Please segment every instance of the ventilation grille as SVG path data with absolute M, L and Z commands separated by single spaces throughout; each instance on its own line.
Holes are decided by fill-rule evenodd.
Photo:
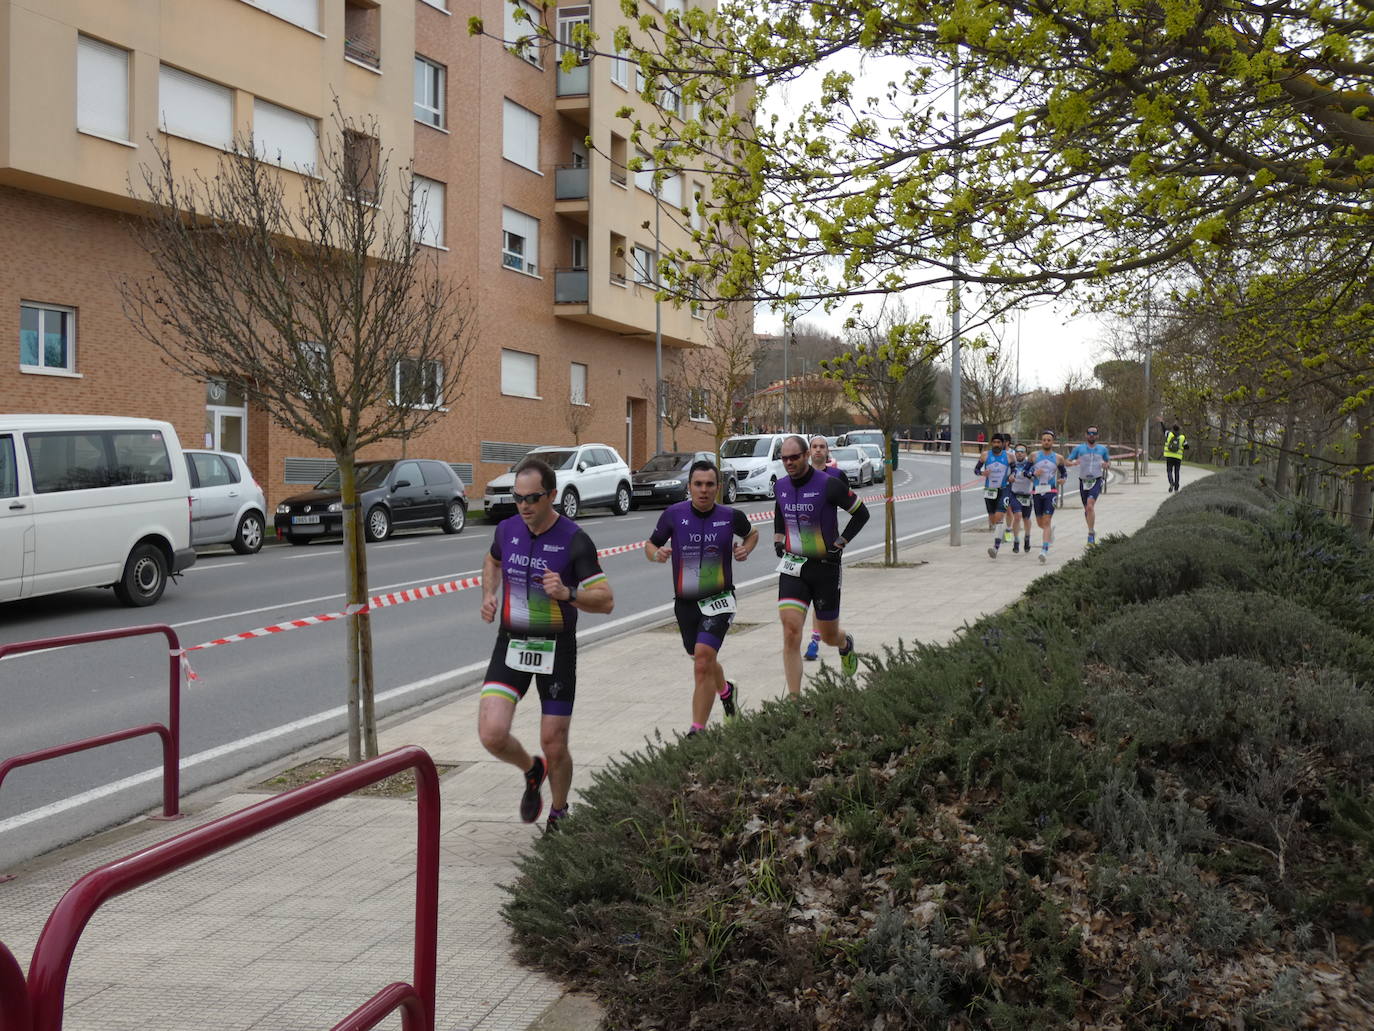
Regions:
M 469 462 L 456 462 L 448 464 L 463 482 L 465 486 L 470 486 L 473 481 L 473 464 Z
M 486 463 L 510 464 L 518 461 L 526 455 L 535 445 L 518 443 L 487 441 L 482 441 L 480 445 L 480 461 Z
M 284 479 L 285 484 L 296 484 L 313 485 L 336 468 L 335 460 L 327 458 L 308 458 L 286 457 L 284 461 L 285 468 Z

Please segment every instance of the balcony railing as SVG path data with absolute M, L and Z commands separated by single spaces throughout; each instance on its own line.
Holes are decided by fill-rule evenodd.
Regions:
M 584 304 L 589 302 L 589 289 L 588 270 L 584 268 L 555 268 L 555 301 L 559 304 Z
M 585 96 L 589 94 L 589 64 L 578 64 L 571 71 L 563 69 L 560 65 L 557 74 L 557 97 Z
M 587 199 L 589 195 L 589 170 L 587 166 L 560 165 L 555 168 L 555 200 L 572 200 Z
M 368 39 L 346 37 L 344 43 L 344 53 L 346 57 L 375 68 L 380 68 L 380 54 L 376 44 Z

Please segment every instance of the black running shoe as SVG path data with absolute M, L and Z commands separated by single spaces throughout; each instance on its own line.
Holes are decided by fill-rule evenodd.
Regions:
M 545 833 L 556 833 L 560 831 L 560 821 L 567 817 L 569 812 L 569 807 L 566 806 L 561 809 L 550 808 L 548 818 L 544 830 Z
M 729 690 L 725 695 L 721 696 L 721 702 L 725 720 L 733 720 L 738 714 L 737 701 L 737 693 L 738 689 L 734 682 L 730 681 L 726 681 Z
M 525 774 L 525 790 L 520 803 L 520 819 L 526 823 L 532 823 L 537 820 L 543 808 L 541 788 L 546 776 L 545 761 L 539 756 L 535 756 L 532 767 Z

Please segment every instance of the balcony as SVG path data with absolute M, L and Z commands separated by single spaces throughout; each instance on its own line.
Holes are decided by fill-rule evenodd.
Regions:
M 560 65 L 557 70 L 556 99 L 556 110 L 586 128 L 590 123 L 590 64 L 584 63 L 575 66 L 570 70 L 566 70 Z
M 345 57 L 370 67 L 380 69 L 380 54 L 376 44 L 366 38 L 358 38 L 346 37 L 344 43 L 344 53 Z
M 585 268 L 555 268 L 555 304 L 575 304 L 586 305 L 589 301 L 589 271 Z
M 555 212 L 585 224 L 589 221 L 589 168 L 585 165 L 560 165 L 555 168 Z

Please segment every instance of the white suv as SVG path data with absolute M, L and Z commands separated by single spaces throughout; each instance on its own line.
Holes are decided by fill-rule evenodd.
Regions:
M 631 507 L 631 474 L 629 468 L 614 448 L 602 443 L 564 446 L 543 446 L 532 449 L 525 457 L 541 459 L 555 470 L 557 486 L 554 501 L 560 512 L 572 520 L 585 508 L 607 506 L 616 515 L 625 515 Z M 500 519 L 516 511 L 511 496 L 517 462 L 505 473 L 491 480 L 485 487 L 484 508 L 489 519 Z

